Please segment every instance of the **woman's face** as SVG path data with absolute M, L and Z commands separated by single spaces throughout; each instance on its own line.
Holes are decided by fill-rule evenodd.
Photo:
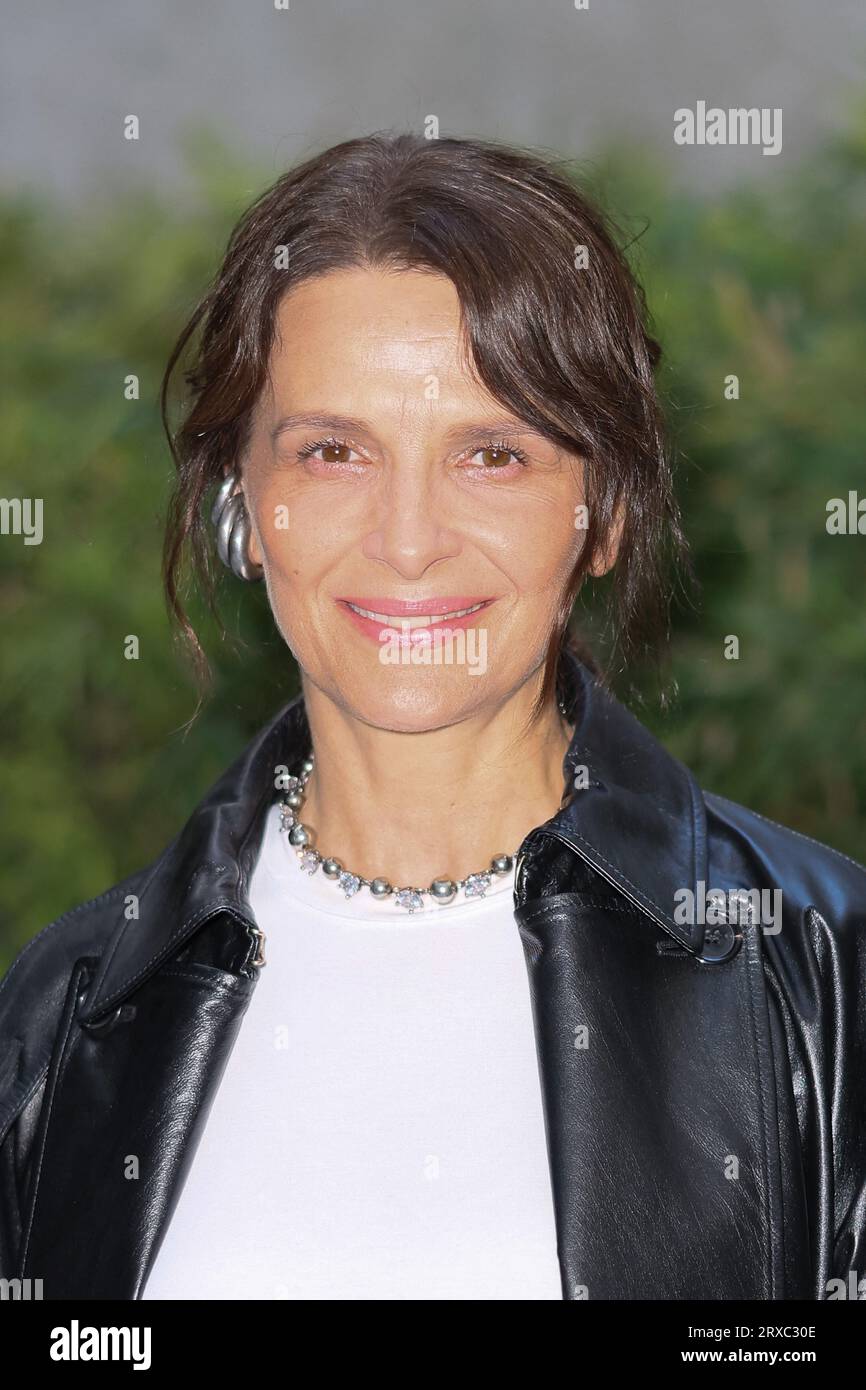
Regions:
M 447 277 L 416 271 L 394 273 L 352 269 L 305 282 L 283 298 L 270 366 L 270 382 L 258 404 L 242 478 L 252 525 L 251 556 L 262 565 L 275 622 L 308 680 L 357 717 L 378 727 L 409 732 L 438 728 L 497 707 L 541 666 L 582 540 L 575 509 L 582 502 L 580 461 L 522 423 L 473 380 L 463 353 L 457 293 Z

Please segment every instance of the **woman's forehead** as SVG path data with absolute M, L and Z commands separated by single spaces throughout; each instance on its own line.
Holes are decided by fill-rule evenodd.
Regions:
M 339 325 L 343 332 L 362 332 L 367 339 L 404 338 L 421 346 L 428 340 L 434 350 L 443 339 L 458 340 L 461 336 L 461 308 L 456 288 L 447 276 L 414 270 L 396 271 L 357 267 L 337 270 L 302 281 L 283 296 L 278 309 L 277 324 L 279 336 L 295 338 L 315 332 L 333 332 Z
M 326 399 L 333 410 L 351 412 L 352 403 L 373 396 L 383 411 L 417 401 L 430 414 L 449 415 L 462 408 L 493 409 L 497 404 L 476 375 L 462 329 L 459 300 L 452 284 L 444 277 L 411 272 L 389 273 L 366 270 L 338 271 L 302 284 L 285 296 L 280 306 L 269 367 L 269 391 L 263 399 L 272 403 L 274 419 L 288 412 L 314 408 Z M 507 414 L 500 405 L 497 414 Z

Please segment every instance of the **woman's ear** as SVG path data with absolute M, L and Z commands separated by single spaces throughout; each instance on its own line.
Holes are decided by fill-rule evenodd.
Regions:
M 248 519 L 248 537 L 247 548 L 249 559 L 254 565 L 263 566 L 264 562 L 263 548 L 260 541 L 256 516 L 251 504 L 250 489 L 242 482 L 240 490 L 243 497 L 244 506 Z
M 613 568 L 618 555 L 621 543 L 625 517 L 624 504 L 620 500 L 615 510 L 613 522 L 607 534 L 597 547 L 588 571 L 593 578 L 600 578 Z
M 247 460 L 246 455 L 241 461 L 238 469 L 239 479 L 238 495 L 242 496 L 244 506 L 249 522 L 248 532 L 247 551 L 249 559 L 254 565 L 263 566 L 264 560 L 263 550 L 260 541 L 256 517 L 251 502 L 251 490 L 249 486 L 247 470 Z
M 249 505 L 249 502 L 245 493 L 244 504 L 249 517 L 249 529 L 248 552 L 250 560 L 255 565 L 264 566 L 264 556 L 259 540 L 257 527 Z

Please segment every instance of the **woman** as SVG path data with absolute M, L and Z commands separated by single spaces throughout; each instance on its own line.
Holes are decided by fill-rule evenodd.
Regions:
M 276 625 L 300 667 L 302 691 L 235 760 L 156 863 L 49 925 L 14 962 L 0 992 L 2 1274 L 42 1280 L 44 1297 L 414 1299 L 823 1299 L 866 1269 L 866 875 L 862 865 L 708 792 L 614 698 L 567 628 L 582 583 L 608 574 L 618 666 L 627 667 L 665 634 L 666 559 L 685 556 L 652 377 L 659 349 L 647 331 L 642 296 L 601 216 L 550 162 L 488 143 L 398 136 L 350 140 L 285 175 L 241 218 L 215 282 L 180 337 L 162 391 L 197 334 L 186 415 L 170 441 L 179 472 L 165 549 L 168 599 L 195 647 L 178 592 L 186 553 L 206 564 L 211 544 L 242 582 L 263 578 Z

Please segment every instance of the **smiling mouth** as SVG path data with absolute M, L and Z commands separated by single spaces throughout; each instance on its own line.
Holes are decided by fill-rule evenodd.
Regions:
M 468 607 L 432 614 L 415 613 L 389 614 L 361 607 L 345 599 L 346 606 L 361 617 L 379 623 L 384 627 L 409 631 L 456 620 L 470 615 L 488 606 L 491 600 L 483 600 Z

